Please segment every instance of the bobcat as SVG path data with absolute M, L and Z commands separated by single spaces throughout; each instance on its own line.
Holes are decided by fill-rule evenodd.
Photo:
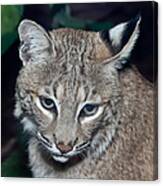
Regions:
M 142 77 L 134 65 L 128 65 L 129 58 L 139 36 L 141 17 L 137 16 L 135 19 L 121 23 L 108 30 L 98 32 L 94 32 L 71 29 L 57 29 L 47 32 L 38 24 L 30 20 L 23 20 L 20 24 L 18 30 L 21 43 L 19 50 L 20 59 L 22 60 L 23 66 L 17 79 L 16 88 L 16 101 L 14 115 L 20 119 L 25 131 L 29 133 L 30 137 L 28 149 L 29 155 L 29 163 L 34 177 L 77 178 L 146 180 L 152 180 L 157 178 L 156 164 L 156 143 L 154 125 L 154 108 L 155 106 L 153 85 Z

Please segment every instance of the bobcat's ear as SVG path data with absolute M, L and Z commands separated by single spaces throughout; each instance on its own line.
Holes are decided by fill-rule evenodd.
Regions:
M 104 31 L 100 32 L 100 35 L 102 39 L 106 44 L 111 49 L 113 53 L 113 57 L 109 58 L 102 62 L 105 63 L 103 64 L 112 62 L 117 69 L 120 70 L 125 66 L 128 61 L 132 51 L 139 36 L 140 28 L 141 17 L 140 15 L 128 22 L 121 23 L 107 31 Z
M 19 49 L 19 54 L 20 58 L 23 62 L 23 65 L 25 65 L 30 62 L 36 62 L 45 59 L 47 56 L 48 58 L 49 53 L 52 49 L 52 45 L 51 44 L 50 39 L 47 32 L 39 25 L 33 21 L 29 20 L 23 20 L 20 24 L 18 28 L 18 32 L 21 43 L 21 45 Z

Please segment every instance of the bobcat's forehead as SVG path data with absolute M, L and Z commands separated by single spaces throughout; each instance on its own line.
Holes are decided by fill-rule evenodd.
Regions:
M 87 99 L 92 100 L 90 99 L 95 100 L 97 96 L 96 85 L 96 79 L 93 74 L 95 70 L 95 69 L 92 68 L 87 71 L 89 72 L 85 73 L 81 72 L 79 66 L 73 66 L 71 70 L 69 69 L 70 70 L 66 73 L 60 72 L 60 73 L 65 75 L 61 75 L 60 78 L 55 78 L 55 74 L 53 74 L 54 80 L 52 77 L 52 82 L 49 87 L 52 89 L 53 93 L 53 94 L 58 100 L 63 101 L 68 101 L 72 103 L 73 104 L 78 102 L 78 103 L 86 101 Z M 87 74 L 88 73 L 89 73 L 89 75 Z M 92 73 L 91 71 L 92 69 Z
M 71 89 L 67 86 L 65 85 L 67 84 L 62 84 L 60 83 L 56 88 L 56 98 L 59 100 L 64 101 L 66 98 L 71 99 L 71 100 L 74 104 L 75 100 L 77 103 L 77 101 L 81 101 L 81 102 L 85 100 L 86 98 L 86 92 L 84 87 L 82 86 L 72 87 L 72 89 Z
M 70 29 L 57 29 L 50 32 L 50 38 L 54 48 L 56 55 L 50 54 L 45 61 L 36 64 L 32 64 L 28 65 L 22 70 L 20 80 L 25 88 L 26 90 L 30 85 L 30 88 L 37 92 L 40 87 L 48 85 L 49 86 L 53 84 L 53 88 L 57 95 L 61 99 L 67 97 L 74 99 L 78 98 L 79 99 L 83 100 L 88 91 L 93 91 L 94 84 L 96 84 L 96 77 L 98 72 L 94 64 L 96 64 L 111 56 L 111 53 L 99 36 L 99 33 Z M 25 78 L 30 76 L 30 79 Z M 91 87 L 92 90 L 87 90 Z M 29 80 L 32 79 L 33 81 Z
M 99 36 L 99 33 L 70 29 L 59 29 L 49 32 L 56 52 L 55 60 L 55 64 L 52 59 L 52 66 L 55 66 L 55 70 L 52 75 L 54 75 L 54 85 L 57 97 L 61 100 L 66 98 L 71 99 L 71 102 L 82 101 L 87 99 L 91 99 L 90 95 L 93 96 L 94 89 L 96 84 L 96 78 L 98 71 L 93 64 L 98 63 L 102 61 L 107 58 L 110 58 L 112 54 L 108 47 L 106 47 L 104 43 Z M 56 70 L 58 75 L 57 76 L 55 72 Z
M 56 53 L 61 56 L 64 56 L 68 62 L 73 64 L 81 62 L 81 61 L 86 62 L 99 62 L 107 58 L 111 57 L 112 53 L 109 50 L 102 41 L 99 36 L 99 33 L 82 31 L 81 30 L 67 29 L 58 29 L 51 32 L 50 33 L 54 46 Z

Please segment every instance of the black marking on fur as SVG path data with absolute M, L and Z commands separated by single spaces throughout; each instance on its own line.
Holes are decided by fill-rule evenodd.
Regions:
M 103 30 L 101 31 L 100 32 L 100 36 L 102 40 L 103 40 L 107 47 L 109 47 L 110 50 L 114 53 L 115 53 L 114 49 L 111 44 L 111 38 L 110 40 L 109 30 Z

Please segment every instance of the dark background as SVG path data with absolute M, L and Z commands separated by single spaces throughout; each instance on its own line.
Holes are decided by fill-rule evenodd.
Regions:
M 143 76 L 151 82 L 155 83 L 157 79 L 157 4 L 153 2 L 132 2 L 120 3 L 113 2 L 115 3 L 95 3 L 87 4 L 83 3 L 75 4 L 42 5 L 23 5 L 23 12 L 20 18 L 19 23 L 22 19 L 27 18 L 33 20 L 40 24 L 47 30 L 54 28 L 65 27 L 82 28 L 80 29 L 98 31 L 104 29 L 109 28 L 121 22 L 130 20 L 140 13 L 142 17 L 141 29 L 141 33 L 135 48 L 131 57 L 131 61 L 136 65 Z M 19 60 L 18 51 L 19 41 L 17 35 L 14 41 L 2 55 L 1 62 L 2 60 L 1 69 L 1 86 L 2 114 L 1 112 L 2 118 L 1 132 L 2 140 L 2 176 L 31 176 L 29 171 L 21 171 L 22 170 L 26 169 L 27 159 L 26 146 L 24 146 L 26 138 L 25 134 L 22 135 L 21 131 L 22 129 L 16 120 L 13 115 L 14 105 L 14 91 L 16 78 L 21 67 L 21 61 Z M 14 170 L 19 165 L 20 171 L 21 172 L 13 173 Z M 23 160 L 23 163 L 20 161 Z

